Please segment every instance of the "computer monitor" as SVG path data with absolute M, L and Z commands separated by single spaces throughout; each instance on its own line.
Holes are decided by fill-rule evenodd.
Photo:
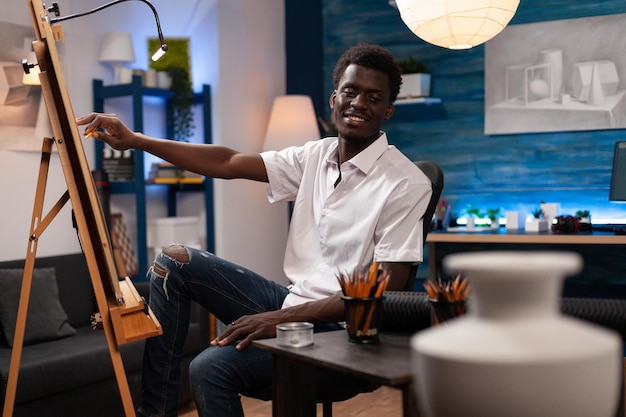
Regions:
M 614 154 L 610 190 L 609 200 L 614 201 L 626 201 L 626 141 L 622 141 L 620 142 L 616 142 L 614 150 Z

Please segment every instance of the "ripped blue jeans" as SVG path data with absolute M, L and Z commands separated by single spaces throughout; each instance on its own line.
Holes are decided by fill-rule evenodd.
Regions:
M 142 388 L 143 400 L 138 414 L 150 417 L 177 416 L 181 359 L 189 323 L 191 301 L 194 300 L 206 308 L 223 323 L 230 323 L 241 316 L 280 309 L 289 289 L 251 271 L 222 259 L 210 253 L 173 244 L 158 255 L 148 274 L 151 283 L 149 304 L 163 328 L 163 335 L 146 340 L 143 365 Z M 210 347 L 198 355 L 190 364 L 190 383 L 200 417 L 217 416 L 243 416 L 239 393 L 253 390 L 271 383 L 272 363 L 271 353 L 251 347 L 238 351 L 231 345 L 223 347 Z

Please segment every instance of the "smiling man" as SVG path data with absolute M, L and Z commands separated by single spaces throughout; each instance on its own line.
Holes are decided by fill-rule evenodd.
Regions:
M 224 332 L 211 342 L 211 346 L 195 358 L 190 369 L 191 386 L 200 416 L 243 416 L 239 394 L 270 384 L 272 373 L 271 353 L 250 347 L 251 340 L 275 336 L 276 325 L 283 322 L 308 321 L 316 324 L 316 330 L 340 329 L 344 316 L 337 271 L 367 270 L 374 260 L 390 273 L 389 291 L 404 289 L 411 266 L 422 261 L 422 219 L 432 193 L 430 180 L 409 160 L 390 144 L 381 129 L 383 122 L 391 117 L 401 82 L 400 71 L 393 57 L 386 49 L 373 45 L 361 44 L 350 49 L 341 56 L 333 72 L 334 90 L 328 100 L 339 136 L 310 141 L 303 146 L 254 154 L 241 153 L 224 146 L 188 143 L 154 138 L 132 131 L 114 115 L 92 114 L 76 121 L 80 125 L 86 125 L 85 132 L 119 150 L 140 149 L 162 158 L 179 167 L 213 178 L 242 178 L 268 183 L 267 194 L 270 201 L 294 201 L 284 264 L 285 274 L 292 284 L 286 287 L 209 253 L 176 244 L 164 249 L 156 258 L 148 273 L 151 283 L 150 306 L 163 327 L 164 335 L 146 340 L 143 379 L 143 400 L 139 415 L 152 416 L 177 416 L 180 359 L 188 325 L 190 302 L 194 299 L 227 325 Z

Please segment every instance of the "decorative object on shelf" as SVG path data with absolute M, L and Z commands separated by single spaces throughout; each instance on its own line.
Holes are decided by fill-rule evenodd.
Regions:
M 501 210 L 500 208 L 495 208 L 490 209 L 487 209 L 486 215 L 490 220 L 490 227 L 492 228 L 496 228 L 496 230 L 499 226 L 499 221 Z
M 531 213 L 533 217 L 533 218 L 538 219 L 544 218 L 543 217 L 544 214 L 542 208 L 538 207 L 539 208 L 535 208 Z
M 110 181 L 132 181 L 135 177 L 135 165 L 134 150 L 128 150 L 124 151 L 114 150 L 109 146 L 105 145 L 102 151 L 102 168 L 107 175 Z
M 505 211 L 506 225 L 506 230 L 523 230 L 524 228 L 525 219 L 520 211 Z
M 151 167 L 147 183 L 162 184 L 199 184 L 203 182 L 204 178 L 202 175 L 186 170 L 179 168 L 168 162 L 155 163 L 151 164 Z
M 174 217 L 167 217 L 152 219 L 148 221 L 147 236 L 147 246 L 155 251 L 154 256 L 166 247 L 174 243 L 179 243 L 196 248 L 201 248 L 198 230 L 199 230 L 199 216 L 176 216 Z
M 172 92 L 171 105 L 168 109 L 168 121 L 171 129 L 172 139 L 179 141 L 188 142 L 193 135 L 195 128 L 192 107 L 194 103 L 194 97 L 191 79 L 191 69 L 189 53 L 189 38 L 166 38 L 165 41 L 168 47 L 168 54 L 157 62 L 150 62 L 150 68 L 157 71 L 155 82 L 157 87 L 164 88 L 165 73 L 172 80 L 169 88 Z M 148 47 L 151 51 L 158 45 L 159 39 L 151 38 L 148 42 Z
M 448 204 L 446 199 L 440 199 L 436 208 L 435 213 L 435 230 L 446 230 L 449 225 L 451 206 Z
M 467 222 L 466 226 L 469 228 L 472 228 L 476 226 L 475 222 L 477 218 L 482 218 L 483 214 L 480 210 L 480 209 L 471 204 L 466 207 L 465 211 L 467 218 Z
M 532 212 L 532 218 L 527 219 L 525 226 L 525 230 L 529 232 L 543 232 L 548 231 L 549 227 L 547 220 L 543 218 L 544 214 L 542 208 L 535 208 Z
M 152 88 L 157 88 L 158 86 L 157 76 L 157 72 L 155 69 L 149 68 L 151 69 L 146 70 L 144 77 L 142 81 L 142 85 L 145 87 Z
M 581 232 L 593 230 L 592 229 L 591 215 L 589 210 L 579 210 L 575 212 L 576 217 L 579 219 L 580 229 Z
M 559 215 L 560 205 L 559 203 L 547 203 L 543 201 L 541 203 L 541 209 L 543 214 L 543 218 L 547 220 L 549 226 L 552 224 L 554 219 Z
M 420 62 L 413 56 L 410 56 L 402 60 L 398 61 L 402 74 L 402 82 L 398 96 L 399 99 L 409 99 L 430 96 L 431 75 L 428 71 L 427 67 L 424 63 Z
M 570 215 L 561 215 L 554 218 L 551 228 L 552 232 L 557 233 L 577 233 L 580 229 L 580 223 L 578 218 Z
M 311 140 L 317 140 L 321 137 L 312 101 L 309 96 L 301 95 L 284 95 L 275 98 L 273 104 L 263 145 L 263 150 L 280 150 L 290 146 L 299 146 Z
M 174 66 L 167 69 L 167 73 L 171 80 L 171 85 L 170 89 L 173 93 L 172 100 L 172 104 L 169 109 L 169 116 L 168 120 L 171 125 L 172 132 L 174 140 L 186 142 L 193 136 L 195 128 L 192 109 L 194 102 L 194 97 L 189 72 L 183 68 Z M 159 76 L 157 72 L 157 81 Z
M 432 323 L 435 325 L 441 324 L 447 321 L 465 314 L 466 310 L 466 302 L 470 292 L 470 287 L 466 279 L 459 274 L 454 280 L 445 282 L 439 277 L 437 281 L 425 280 L 424 287 L 429 297 L 429 301 L 432 308 Z
M 480 417 L 522 416 L 545 417 L 559 416 L 578 417 L 610 417 L 615 415 L 619 403 L 622 377 L 622 341 L 617 333 L 583 321 L 562 315 L 559 308 L 559 301 L 564 278 L 582 270 L 582 257 L 574 252 L 490 252 L 454 254 L 443 259 L 444 268 L 450 273 L 462 273 L 472 286 L 468 313 L 444 326 L 436 326 L 417 333 L 411 338 L 412 356 L 411 361 L 418 401 L 426 417 L 447 417 L 467 415 L 467 410 Z
M 113 84 L 130 83 L 132 79 L 132 69 L 121 65 L 124 63 L 130 63 L 135 61 L 135 56 L 133 47 L 131 34 L 127 32 L 107 32 L 103 37 L 99 61 L 112 64 L 114 71 Z
M 519 0 L 501 0 L 497 2 L 480 0 L 395 0 L 395 5 L 399 10 L 401 18 L 408 28 L 418 37 L 431 44 L 450 49 L 467 49 L 482 44 L 495 36 L 503 30 L 513 17 L 519 4 Z
M 579 210 L 575 212 L 576 216 L 581 220 L 584 220 L 589 223 L 591 218 L 591 215 L 589 210 Z
M 168 90 L 172 88 L 173 83 L 172 76 L 167 72 L 163 71 L 159 71 L 156 75 L 157 87 L 161 89 L 165 89 Z

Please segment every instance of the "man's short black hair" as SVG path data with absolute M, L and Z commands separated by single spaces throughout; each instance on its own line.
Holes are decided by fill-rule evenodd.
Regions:
M 386 73 L 389 79 L 390 99 L 391 103 L 395 102 L 402 82 L 401 71 L 395 59 L 389 51 L 381 46 L 368 44 L 358 44 L 345 52 L 338 60 L 333 72 L 333 80 L 334 88 L 336 89 L 346 69 L 349 65 L 354 64 Z

